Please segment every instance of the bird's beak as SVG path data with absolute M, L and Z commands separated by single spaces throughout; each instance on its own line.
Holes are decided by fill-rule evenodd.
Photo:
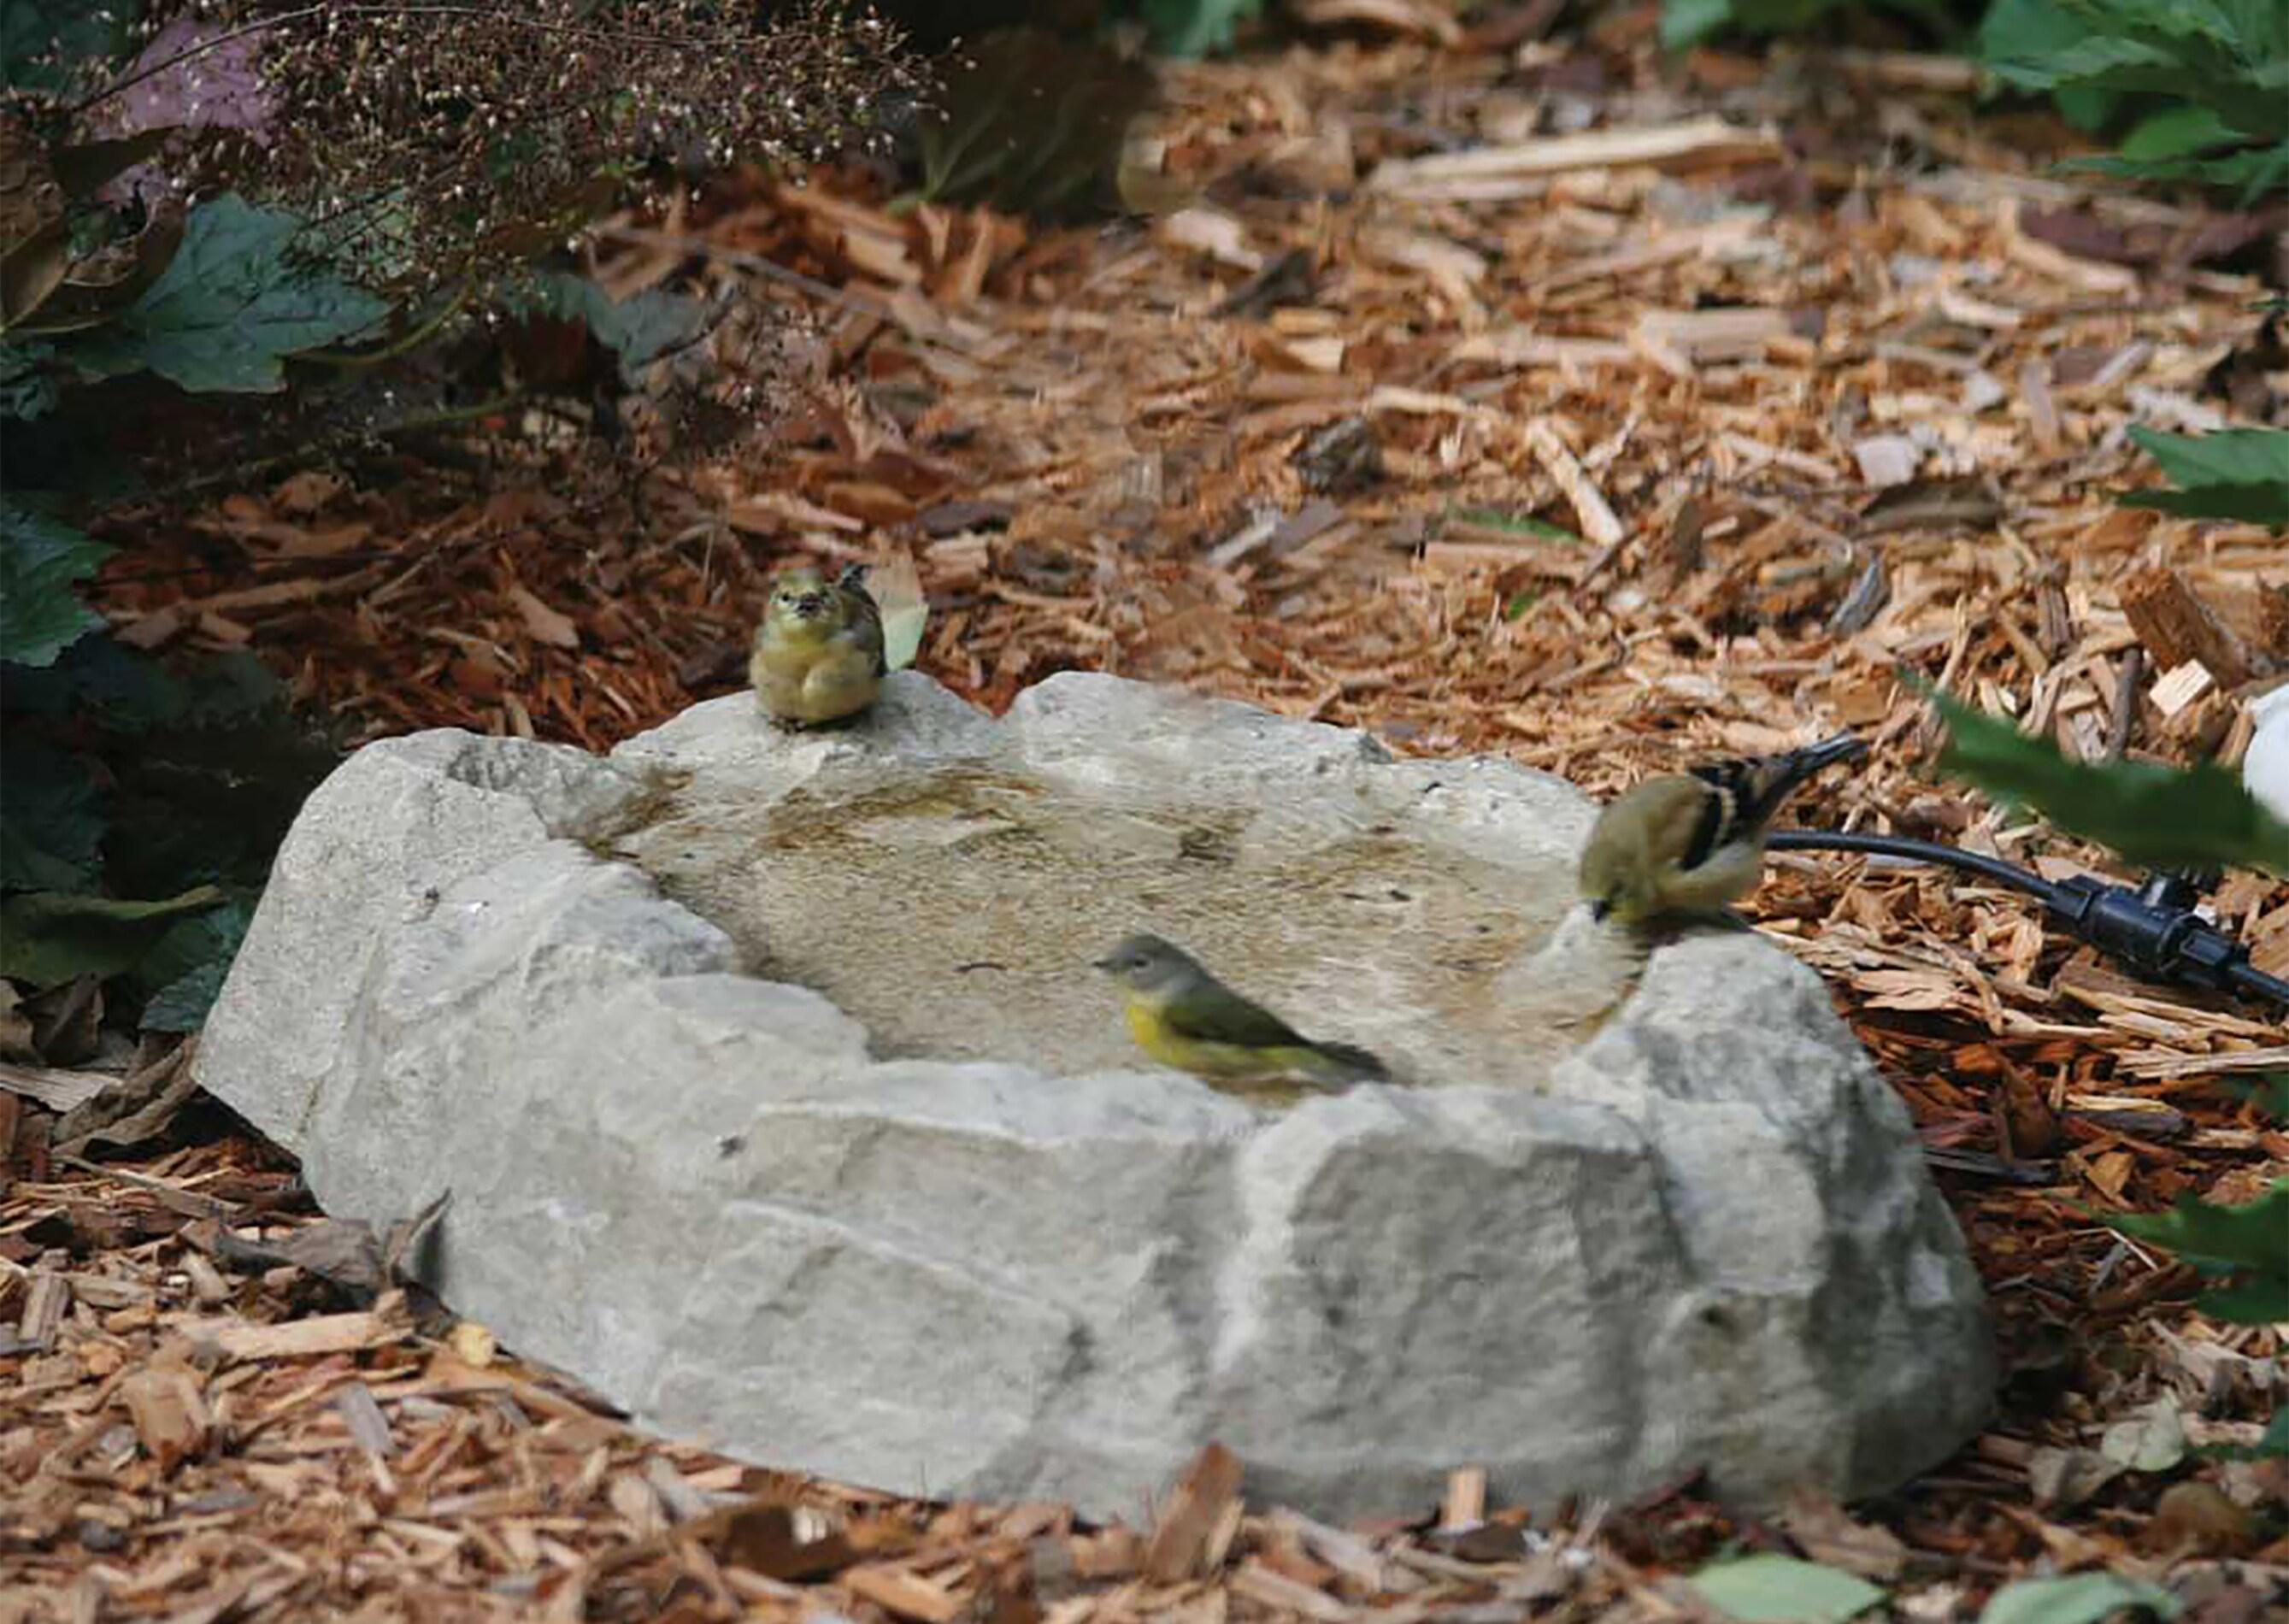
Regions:
M 1612 904 L 1609 899 L 1599 898 L 1591 901 L 1588 906 L 1593 921 L 1603 922 L 1612 912 Z
M 1115 967 L 1115 961 L 1110 956 L 1091 960 L 1092 967 L 1101 971 L 1111 973 Z

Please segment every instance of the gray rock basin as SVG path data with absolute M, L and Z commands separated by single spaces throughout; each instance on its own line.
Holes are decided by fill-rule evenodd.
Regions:
M 1571 866 L 1592 808 L 1566 784 L 1497 760 L 1396 761 L 1366 736 L 1099 675 L 1056 676 L 993 720 L 916 673 L 898 673 L 871 715 L 838 731 L 781 732 L 745 696 L 706 703 L 601 759 L 565 747 L 434 731 L 361 750 L 304 808 L 200 1047 L 200 1080 L 296 1155 L 327 1211 L 388 1222 L 451 1189 L 433 1285 L 518 1350 L 570 1370 L 653 1424 L 768 1463 L 933 1496 L 1060 1499 L 1131 1519 L 1203 1442 L 1222 1440 L 1248 1463 L 1249 1491 L 1328 1517 L 1418 1509 L 1455 1466 L 1484 1465 L 1506 1499 L 1629 1493 L 1695 1467 L 1751 1503 L 1808 1482 L 1846 1495 L 1886 1488 L 1943 1457 L 1987 1414 L 1994 1371 L 1982 1294 L 1903 1115 L 1807 970 L 1751 933 L 1695 934 L 1645 955 L 1572 908 Z M 1269 1111 L 1143 1061 L 1089 959 L 1132 928 L 1165 934 L 1313 1035 L 1366 1044 L 1393 1062 L 1399 1080 Z

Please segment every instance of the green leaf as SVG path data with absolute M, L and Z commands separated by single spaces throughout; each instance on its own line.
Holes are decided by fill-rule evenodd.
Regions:
M 922 197 L 934 200 L 985 202 L 1005 210 L 1045 214 L 1082 204 L 1107 191 L 1131 120 L 1152 100 L 1157 84 L 1150 66 L 1090 41 L 1068 39 L 1041 28 L 1001 28 L 969 42 L 944 68 L 934 114 L 919 129 Z
M 2171 180 L 2193 182 L 2237 194 L 2246 202 L 2253 202 L 2264 193 L 2281 188 L 2289 179 L 2289 140 L 2267 147 L 2253 147 L 2218 156 L 2190 156 L 2134 161 L 2124 158 L 2096 157 L 2070 160 L 2059 166 L 2063 170 L 2089 171 L 2148 181 Z
M 2225 1444 L 2200 1446 L 2194 1453 L 2204 1459 L 2232 1461 L 2273 1460 L 2289 1460 L 2289 1404 L 2283 1404 L 2275 1409 L 2257 1443 L 2249 1445 Z
M 85 60 L 112 57 L 122 49 L 124 29 L 140 7 L 93 5 L 84 0 L 9 0 L 0 10 L 0 83 L 25 91 L 63 91 L 71 85 L 73 70 Z
M 2182 490 L 2132 492 L 2120 498 L 2125 506 L 2155 508 L 2199 517 L 2227 518 L 2289 527 L 2289 431 L 2260 429 L 2225 430 L 2195 437 L 2165 434 L 2141 426 L 2131 426 L 2128 434 Z
M 642 368 L 668 351 L 689 341 L 699 330 L 705 312 L 698 300 L 658 290 L 646 290 L 616 304 L 594 281 L 570 273 L 552 272 L 537 275 L 504 301 L 514 311 L 581 321 L 598 341 L 614 352 L 625 381 L 636 385 Z
M 18 667 L 6 672 L 5 706 L 10 716 L 61 719 L 86 706 L 84 720 L 105 728 L 132 733 L 179 716 L 183 708 L 182 689 L 156 660 L 106 635 L 79 638 L 45 668 Z
M 1660 36 L 1663 45 L 1671 51 L 1683 51 L 1713 36 L 1735 21 L 1732 0 L 1666 0 L 1662 12 Z
M 1459 510 L 1454 515 L 1462 521 L 1499 530 L 1508 534 L 1526 536 L 1577 545 L 1587 545 L 1582 537 L 1560 526 L 1528 514 L 1515 514 L 1491 508 L 1467 508 Z
M 1757 1624 L 1841 1624 L 1886 1600 L 1886 1592 L 1855 1575 L 1825 1565 L 1769 1554 L 1761 1554 L 1712 1564 L 1691 1576 L 1687 1582 L 1710 1604 L 1731 1618 Z
M 227 955 L 206 961 L 153 994 L 145 1006 L 139 1023 L 144 1031 L 161 1032 L 190 1032 L 203 1025 L 226 980 L 232 959 Z
M 96 379 L 149 369 L 193 393 L 268 393 L 283 387 L 283 360 L 295 353 L 347 339 L 372 329 L 387 314 L 388 305 L 291 252 L 302 222 L 290 214 L 254 208 L 232 194 L 197 206 L 189 216 L 181 246 L 160 280 L 115 321 L 62 346 L 67 358 L 85 376 Z
M 251 920 L 255 903 L 251 896 L 235 896 L 226 904 L 174 922 L 134 968 L 137 981 L 154 989 L 141 1014 L 140 1023 L 146 1031 L 186 1031 L 195 1030 L 203 1021 L 220 989 Z
M 2169 1250 L 2203 1274 L 2223 1278 L 2227 1284 L 2202 1299 L 2203 1311 L 2234 1323 L 2269 1324 L 2289 1318 L 2289 1178 L 2277 1180 L 2258 1200 L 2237 1206 L 2215 1205 L 2185 1195 L 2167 1212 L 2156 1214 L 2115 1214 L 2103 1218 L 2110 1228 Z
M 0 778 L 4 778 L 5 792 L 0 795 L 0 890 L 78 891 L 92 888 L 100 871 L 100 849 L 105 822 L 95 777 L 85 760 L 16 736 L 17 725 L 12 722 L 10 734 L 0 740 Z
M 2277 1271 L 2270 1274 L 2236 1278 L 2204 1294 L 2196 1305 L 2209 1317 L 2236 1325 L 2269 1325 L 2289 1321 L 2289 1272 Z
M 222 904 L 173 920 L 134 967 L 138 980 L 157 989 L 191 974 L 219 958 L 227 961 L 235 952 L 251 924 L 256 903 L 256 893 L 230 894 Z
M 1165 55 L 1193 58 L 1232 47 L 1240 23 L 1262 15 L 1262 0 L 1144 0 L 1140 14 L 1154 48 Z
M 2277 528 L 2289 527 L 2289 486 L 2278 484 L 2217 484 L 2185 490 L 2137 491 L 2119 496 L 2120 506 L 2172 513 L 2185 517 L 2226 520 L 2269 525 Z
M 0 975 L 44 989 L 88 973 L 106 979 L 133 967 L 176 917 L 217 905 L 226 896 L 218 887 L 203 886 L 159 902 L 133 902 L 53 892 L 20 893 L 0 899 Z
M 47 666 L 67 647 L 104 622 L 81 601 L 72 585 L 92 574 L 110 548 L 21 500 L 0 493 L 0 659 L 36 667 Z
M 2173 482 L 2190 488 L 2206 485 L 2289 482 L 2289 431 L 2263 429 L 2227 430 L 2193 436 L 2165 434 L 2139 424 L 2128 427 L 2127 435 L 2151 457 Z
M 1982 60 L 1998 80 L 2022 91 L 2048 92 L 2075 122 L 2093 131 L 2127 108 L 2145 115 L 2118 157 L 2072 164 L 2141 178 L 2185 179 L 2238 189 L 2246 199 L 2289 182 L 2289 8 L 2271 0 L 1996 0 L 1978 32 Z M 2202 156 L 2245 141 L 2258 150 Z
M 29 339 L 0 343 L 0 418 L 30 423 L 53 410 L 59 398 L 57 384 L 48 365 L 54 354 L 54 346 L 45 341 Z
M 2289 1121 L 2289 1070 L 2262 1074 L 2253 1079 L 2220 1079 L 2220 1086 L 2272 1117 Z
M 2176 1618 L 2183 1608 L 2172 1594 L 2152 1586 L 2102 1573 L 2086 1573 L 2068 1577 L 2015 1581 L 1997 1591 L 1981 1615 L 1980 1624 L 2097 1624 L 2129 1609 L 2166 1620 Z
M 2107 845 L 2128 861 L 2152 868 L 2200 868 L 2214 864 L 2240 864 L 2289 876 L 2289 827 L 2272 817 L 2230 772 L 2206 762 L 2187 772 L 2126 760 L 2096 766 L 2069 761 L 2048 739 L 2031 737 L 1942 692 L 1930 696 L 1950 727 L 1941 769 L 1970 781 L 1999 802 L 2032 807 L 2062 830 Z
M 2237 143 L 2241 138 L 2211 109 L 2189 104 L 2164 109 L 2145 118 L 2123 139 L 2119 149 L 2122 158 L 2134 163 L 2178 158 Z

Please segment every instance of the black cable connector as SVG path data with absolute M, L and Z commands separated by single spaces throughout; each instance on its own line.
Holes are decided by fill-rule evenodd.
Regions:
M 2289 983 L 2249 963 L 2246 946 L 2194 911 L 2199 892 L 2185 876 L 2157 872 L 2141 888 L 2078 875 L 2057 883 L 2000 859 L 1925 840 L 1864 833 L 1806 830 L 1772 831 L 1766 844 L 1777 850 L 1841 850 L 1945 865 L 1968 872 L 2039 900 L 2052 918 L 2078 938 L 2143 975 L 2289 1006 Z

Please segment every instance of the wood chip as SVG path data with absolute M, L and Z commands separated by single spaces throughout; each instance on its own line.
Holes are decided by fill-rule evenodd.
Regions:
M 67 1112 L 93 1097 L 120 1080 L 116 1073 L 20 1065 L 13 1063 L 0 1063 L 0 1089 L 30 1099 L 58 1113 Z
M 1866 437 L 1854 442 L 1851 449 L 1863 482 L 1877 488 L 1904 485 L 1913 479 L 1923 460 L 1923 453 L 1914 441 L 1904 435 L 1890 434 Z
M 531 634 L 544 643 L 564 649 L 577 649 L 581 642 L 575 621 L 543 601 L 522 585 L 510 586 L 507 596 L 518 609 Z
M 2223 688 L 2235 689 L 2269 671 L 2270 660 L 2249 649 L 2199 597 L 2179 569 L 2159 565 L 2139 572 L 2121 585 L 2122 610 L 2159 667 L 2167 671 L 2197 660 Z
M 1369 177 L 1368 188 L 1427 201 L 1454 195 L 1459 184 L 1470 196 L 1469 183 L 1543 176 L 1587 169 L 1750 159 L 1777 155 L 1780 147 L 1771 132 L 1743 131 L 1713 115 L 1662 126 L 1615 129 L 1550 137 L 1422 158 L 1385 160 Z
M 1232 1591 L 1280 1612 L 1295 1613 L 1330 1624 L 1339 1624 L 1352 1618 L 1352 1610 L 1333 1596 L 1280 1573 L 1256 1559 L 1245 1564 L 1230 1581 Z
M 1143 1558 L 1144 1576 L 1155 1582 L 1168 1585 L 1194 1576 L 1201 1568 L 1204 1554 L 1229 1506 L 1238 1501 L 1242 1474 L 1241 1461 L 1223 1445 L 1212 1443 L 1202 1449 L 1181 1477 L 1154 1528 Z
M 950 1624 L 963 1613 L 963 1604 L 953 1594 L 904 1569 L 886 1566 L 869 1565 L 849 1568 L 837 1581 L 857 1596 L 898 1616 L 928 1624 Z
M 163 1474 L 171 1472 L 181 1461 L 203 1450 L 212 1421 L 197 1385 L 185 1369 L 159 1367 L 138 1371 L 123 1381 L 117 1392 L 132 1416 L 140 1445 Z
M 2206 667 L 2198 661 L 2190 659 L 2162 673 L 2149 690 L 2149 697 L 2165 717 L 2174 718 L 2189 705 L 2214 689 L 2214 681 Z
M 1548 423 L 1537 418 L 1527 424 L 1527 442 L 1543 467 L 1571 503 L 1583 536 L 1601 545 L 1617 545 L 1628 533 L 1603 496 Z
M 336 1391 L 332 1400 L 359 1446 L 373 1456 L 385 1459 L 395 1453 L 395 1442 L 389 1424 L 370 1389 L 363 1381 L 351 1381 Z
M 323 1316 L 276 1324 L 258 1324 L 234 1318 L 187 1321 L 182 1330 L 193 1341 L 213 1346 L 227 1357 L 243 1360 L 314 1357 L 381 1346 L 402 1339 L 408 1330 L 402 1313 L 372 1310 Z
M 1474 1527 L 1485 1519 L 1487 1477 L 1484 1469 L 1468 1468 L 1450 1472 L 1441 1510 L 1441 1526 L 1451 1531 Z

